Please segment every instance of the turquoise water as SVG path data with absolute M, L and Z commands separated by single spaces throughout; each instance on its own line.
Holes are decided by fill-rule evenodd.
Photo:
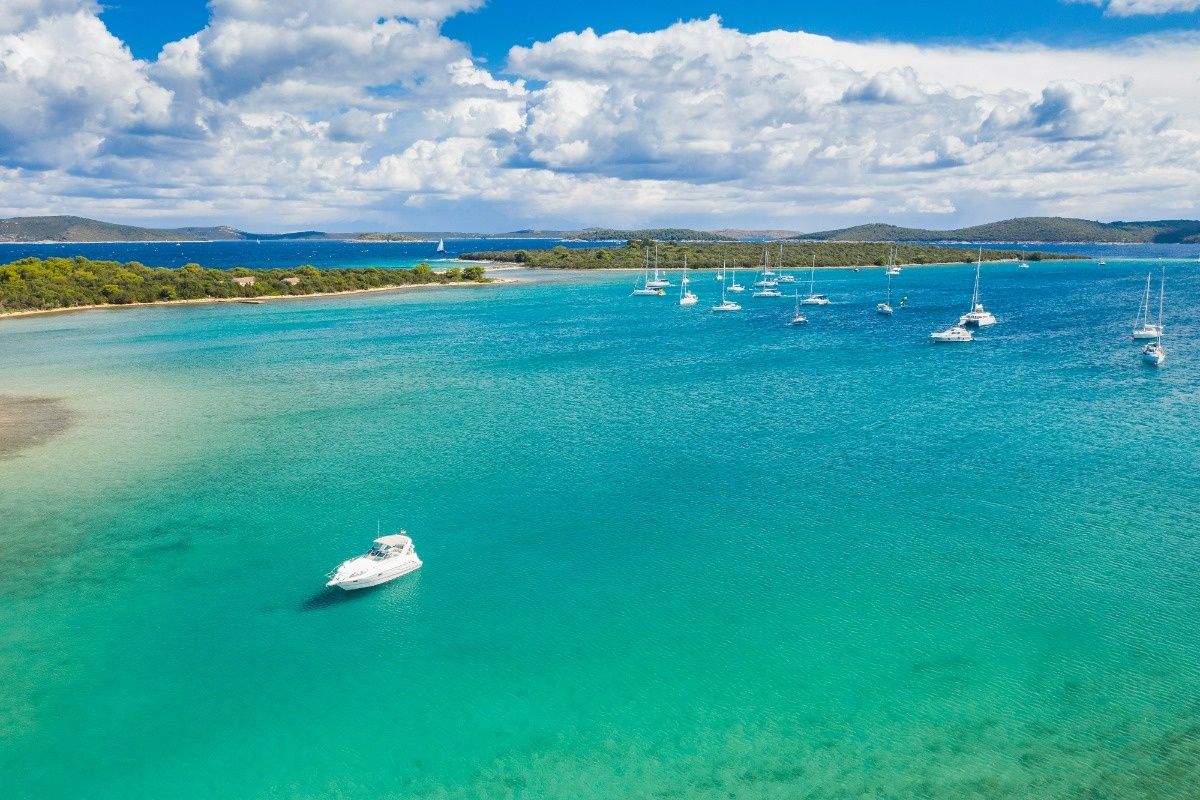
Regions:
M 1144 368 L 1127 336 L 1145 275 L 1142 265 L 989 265 L 983 295 L 1002 321 L 969 346 L 930 346 L 925 335 L 960 314 L 970 290 L 971 268 L 906 269 L 895 285 L 912 303 L 889 321 L 872 313 L 884 285 L 879 271 L 820 273 L 821 287 L 837 301 L 800 330 L 785 327 L 791 302 L 745 300 L 744 315 L 708 315 L 716 282 L 697 277 L 700 306 L 682 310 L 669 298 L 629 298 L 630 275 L 546 276 L 536 283 L 243 306 L 149 308 L 13 320 L 0 325 L 0 383 L 8 393 L 63 396 L 80 417 L 71 432 L 0 464 L 0 771 L 8 797 L 761 798 L 1192 798 L 1200 781 L 1200 404 L 1200 274 L 1172 266 L 1168 286 L 1168 366 Z M 380 589 L 345 595 L 323 592 L 324 573 L 370 543 L 377 521 L 412 533 L 426 567 Z

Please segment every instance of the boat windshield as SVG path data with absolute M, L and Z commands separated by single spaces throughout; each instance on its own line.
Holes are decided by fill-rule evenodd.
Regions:
M 395 548 L 385 545 L 374 545 L 366 556 L 376 559 L 386 558 L 393 554 Z

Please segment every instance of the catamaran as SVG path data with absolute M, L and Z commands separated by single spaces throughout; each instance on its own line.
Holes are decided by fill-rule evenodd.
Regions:
M 687 275 L 687 260 L 685 254 L 683 267 L 684 271 L 681 280 L 681 291 L 678 303 L 681 306 L 688 306 L 695 305 L 698 300 L 697 295 L 687 288 L 690 280 Z
M 741 311 L 742 307 L 737 303 L 726 298 L 726 287 L 724 283 L 722 285 L 722 298 L 721 303 L 712 307 L 710 312 L 734 312 Z
M 1151 283 L 1151 274 L 1148 271 L 1143 299 L 1139 309 L 1132 335 L 1132 340 L 1146 340 L 1160 338 L 1163 332 L 1160 324 L 1151 322 L 1149 315 Z
M 980 300 L 980 281 L 982 249 L 980 247 L 978 258 L 972 299 L 971 310 L 959 318 L 959 325 L 967 327 L 987 327 L 997 323 L 996 317 L 990 312 L 986 310 Z
M 887 297 L 886 301 L 877 304 L 876 309 L 878 314 L 886 316 L 893 316 L 894 310 L 891 305 L 892 289 L 892 277 L 889 270 L 887 277 Z
M 1162 332 L 1163 328 L 1162 319 L 1165 288 L 1165 267 L 1160 282 L 1160 298 L 1157 327 L 1159 332 L 1158 337 L 1152 342 L 1146 345 L 1142 352 L 1142 358 L 1145 363 L 1154 366 L 1160 366 L 1165 362 L 1166 352 L 1162 342 Z
M 830 301 L 827 296 L 820 294 L 814 292 L 815 276 L 815 253 L 812 258 L 812 264 L 810 272 L 810 291 L 808 296 L 801 301 L 801 305 L 811 305 L 820 306 L 829 305 Z

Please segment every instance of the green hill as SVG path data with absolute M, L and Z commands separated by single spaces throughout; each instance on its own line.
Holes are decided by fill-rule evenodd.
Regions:
M 260 234 L 243 231 L 227 226 L 167 228 L 153 228 L 112 223 L 74 216 L 40 216 L 0 219 L 0 242 L 142 242 L 165 241 L 208 241 L 270 239 L 301 239 L 328 238 L 327 234 L 317 231 L 306 231 L 276 234 Z
M 829 241 L 909 241 L 1030 242 L 1053 243 L 1082 242 L 1113 243 L 1200 243 L 1200 220 L 1120 221 L 1106 223 L 1082 219 L 1055 217 L 1023 217 L 992 223 L 950 230 L 933 230 L 901 227 L 879 223 L 856 226 L 848 228 L 803 234 L 794 238 L 804 240 Z

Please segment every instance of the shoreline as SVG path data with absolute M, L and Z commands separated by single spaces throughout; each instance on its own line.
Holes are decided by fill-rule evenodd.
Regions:
M 331 292 L 323 292 L 295 295 L 266 295 L 254 297 L 203 298 L 119 304 L 93 304 L 58 308 L 0 312 L 0 320 L 34 316 L 54 315 L 85 311 L 196 305 L 235 303 L 254 304 L 288 300 L 302 300 L 434 288 L 478 287 L 519 283 L 515 278 L 497 278 L 487 282 L 465 281 L 387 286 Z
M 598 267 L 594 268 L 574 267 L 531 267 L 519 262 L 511 262 L 480 260 L 473 260 L 465 263 L 487 264 L 492 272 L 499 271 L 523 270 L 528 272 L 552 274 L 558 272 L 593 273 L 640 273 L 646 271 L 641 267 Z M 974 266 L 975 262 L 953 261 L 955 262 L 934 262 L 918 264 L 896 264 L 902 269 L 930 267 L 963 266 Z M 817 265 L 815 270 L 887 270 L 887 266 L 867 265 L 823 266 Z M 761 270 L 761 264 L 753 267 L 727 267 L 727 271 L 738 271 L 756 273 Z M 687 267 L 688 272 L 719 272 L 723 267 Z M 984 261 L 983 264 L 1018 264 L 1020 259 L 1000 259 L 991 261 Z M 809 265 L 795 268 L 784 268 L 784 272 L 800 273 L 810 270 Z M 1066 258 L 1060 260 L 1082 263 L 1093 262 L 1097 259 Z M 682 271 L 682 265 L 676 265 L 672 267 L 660 267 L 660 271 Z M 1040 263 L 1054 263 L 1061 259 L 1043 259 Z

